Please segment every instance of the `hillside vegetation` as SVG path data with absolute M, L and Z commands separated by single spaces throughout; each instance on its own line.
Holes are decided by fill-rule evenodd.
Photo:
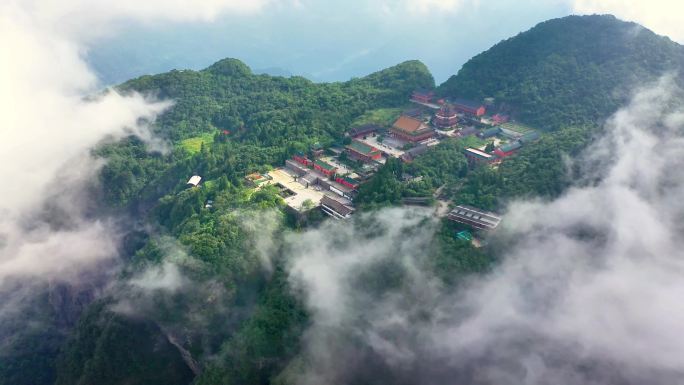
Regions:
M 413 89 L 434 87 L 434 81 L 424 64 L 413 60 L 349 82 L 317 84 L 300 77 L 287 78 L 253 74 L 247 66 L 235 59 L 225 59 L 201 71 L 176 71 L 133 79 L 118 87 L 121 92 L 139 92 L 173 100 L 175 105 L 156 120 L 154 130 L 171 143 L 169 154 L 152 153 L 140 139 L 133 137 L 99 146 L 92 154 L 107 161 L 99 176 L 102 187 L 102 210 L 128 211 L 136 223 L 124 240 L 124 267 L 105 295 L 74 313 L 75 325 L 69 333 L 26 332 L 14 339 L 17 353 L 10 359 L 0 356 L 0 385 L 34 384 L 273 384 L 299 357 L 311 318 L 296 288 L 292 287 L 287 265 L 288 247 L 284 239 L 300 231 L 303 225 L 284 209 L 284 202 L 275 185 L 257 190 L 245 185 L 245 174 L 270 170 L 295 153 L 308 151 L 312 145 L 344 144 L 344 132 L 358 122 L 387 124 L 404 108 Z M 490 95 L 524 122 L 540 128 L 557 129 L 525 147 L 497 167 L 469 167 L 462 150 L 482 140 L 473 137 L 446 139 L 409 164 L 392 157 L 362 186 L 355 200 L 357 215 L 418 198 L 432 204 L 436 197 L 498 211 L 514 198 L 554 198 L 575 182 L 575 169 L 569 169 L 567 159 L 577 156 L 591 141 L 599 122 L 626 99 L 629 87 L 682 66 L 682 47 L 635 25 L 604 16 L 555 19 L 501 43 L 467 63 L 462 70 L 439 88 L 441 94 L 479 99 Z M 444 219 L 437 228 L 425 253 L 427 274 L 441 280 L 438 284 L 457 289 L 465 277 L 487 271 L 498 260 L 495 245 L 478 248 L 454 235 L 464 228 Z M 171 263 L 183 278 L 182 289 L 141 291 L 127 282 L 144 271 L 161 272 Z M 368 278 L 379 292 L 391 287 L 393 278 L 379 273 Z M 371 220 L 353 224 L 370 237 L 377 233 Z M 192 174 L 202 175 L 202 186 L 190 188 L 185 183 Z M 315 209 L 307 220 L 314 226 L 323 220 L 323 214 Z M 379 374 L 373 382 L 388 383 Z M 37 301 L 31 310 L 47 306 Z M 138 309 L 133 317 L 126 309 Z M 44 323 L 57 323 L 47 316 Z M 24 327 L 19 322 L 11 331 Z
M 326 145 L 340 139 L 355 119 L 369 111 L 402 106 L 413 89 L 434 87 L 434 79 L 425 65 L 417 61 L 409 61 L 364 77 L 346 82 L 317 84 L 300 77 L 286 78 L 252 74 L 248 67 L 236 59 L 224 59 L 202 71 L 173 71 L 159 75 L 145 76 L 129 81 L 119 87 L 122 92 L 135 91 L 174 101 L 174 106 L 161 116 L 155 124 L 158 134 L 171 140 L 175 145 L 175 152 L 166 156 L 148 153 L 143 143 L 133 139 L 101 148 L 96 152 L 109 160 L 102 173 L 106 201 L 119 207 L 138 201 L 157 198 L 159 193 L 187 180 L 188 174 L 199 173 L 207 178 L 226 176 L 235 184 L 247 173 L 264 166 L 282 163 L 287 156 L 299 151 L 307 151 L 314 142 Z M 214 150 L 199 154 L 203 144 L 207 147 L 214 140 L 206 135 L 216 135 Z
M 338 83 L 314 83 L 302 77 L 283 78 L 266 75 L 254 75 L 245 64 L 235 59 L 224 59 L 201 71 L 173 71 L 159 75 L 145 76 L 127 82 L 119 87 L 123 91 L 136 91 L 174 100 L 175 105 L 159 119 L 160 132 L 175 140 L 196 136 L 200 133 L 227 130 L 241 141 L 264 145 L 281 145 L 293 141 L 310 142 L 339 136 L 355 118 L 370 110 L 382 107 L 395 107 L 405 104 L 407 95 L 415 88 L 434 88 L 434 80 L 426 66 L 418 61 L 409 61 L 362 78 Z
M 634 87 L 657 78 L 671 71 L 678 73 L 684 72 L 684 47 L 654 33 L 636 24 L 620 21 L 612 16 L 571 16 L 541 23 L 528 31 L 501 42 L 467 62 L 458 73 L 441 85 L 438 90 L 441 95 L 458 96 L 480 100 L 486 97 L 495 97 L 497 102 L 506 105 L 514 115 L 522 121 L 543 129 L 557 129 L 567 125 L 595 123 L 607 117 L 626 101 Z
M 252 74 L 249 68 L 235 59 L 225 59 L 202 71 L 176 71 L 132 80 L 118 87 L 123 92 L 136 91 L 175 101 L 175 105 L 159 118 L 154 129 L 174 144 L 169 154 L 148 153 L 146 145 L 135 137 L 98 147 L 94 155 L 108 159 L 100 175 L 106 202 L 111 206 L 128 207 L 154 230 L 142 237 L 140 245 L 132 251 L 122 279 L 162 264 L 170 250 L 182 249 L 187 255 L 177 262 L 194 289 L 166 297 L 158 293 L 143 320 L 133 322 L 111 311 L 106 299 L 91 306 L 63 347 L 59 359 L 52 358 L 43 383 L 52 383 L 50 377 L 56 376 L 57 384 L 125 383 L 130 384 L 161 384 L 188 383 L 194 376 L 168 340 L 175 335 L 206 370 L 195 380 L 199 383 L 264 383 L 281 369 L 296 351 L 306 315 L 293 297 L 282 266 L 275 262 L 270 277 L 263 274 L 258 237 L 278 237 L 288 223 L 277 188 L 265 188 L 256 192 L 242 184 L 245 174 L 277 166 L 296 151 L 307 151 L 312 143 L 340 141 L 353 120 L 367 112 L 400 107 L 414 88 L 434 87 L 434 80 L 425 66 L 417 61 L 406 62 L 368 76 L 342 83 L 316 84 L 302 78 L 286 78 Z M 190 174 L 203 175 L 203 188 L 186 189 L 185 183 Z M 19 362 L 6 370 L 21 366 L 37 367 L 40 362 Z M 206 201 L 213 200 L 213 209 L 205 208 Z

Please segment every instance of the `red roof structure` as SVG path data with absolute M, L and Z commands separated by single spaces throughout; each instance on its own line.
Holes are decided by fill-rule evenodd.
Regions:
M 436 127 L 444 129 L 453 127 L 458 123 L 458 118 L 456 109 L 449 105 L 444 105 L 437 111 L 433 119 L 433 123 Z
M 479 117 L 479 116 L 483 116 L 486 112 L 485 106 L 483 104 L 462 99 L 457 99 L 452 101 L 453 107 L 458 111 Z
M 434 131 L 420 120 L 410 117 L 401 115 L 394 123 L 390 131 L 393 136 L 409 142 L 416 143 L 430 138 L 434 136 Z
M 426 90 L 415 90 L 412 94 L 411 100 L 422 103 L 429 103 L 433 97 L 434 96 L 434 92 Z

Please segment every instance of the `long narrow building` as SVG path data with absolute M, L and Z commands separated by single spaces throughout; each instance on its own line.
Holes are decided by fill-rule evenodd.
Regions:
M 354 209 L 348 205 L 344 204 L 337 200 L 328 196 L 324 196 L 321 201 L 321 208 L 323 212 L 333 218 L 338 219 L 345 219 L 349 218 L 354 211 Z
M 464 154 L 468 160 L 469 164 L 474 165 L 489 164 L 495 162 L 497 159 L 497 157 L 480 150 L 473 148 L 467 148 L 464 150 Z
M 462 99 L 456 99 L 451 101 L 452 106 L 458 111 L 464 113 L 478 117 L 485 115 L 486 109 L 484 105 L 480 103 L 468 100 Z
M 463 205 L 459 205 L 450 212 L 448 216 L 449 220 L 467 225 L 479 230 L 493 230 L 501 223 L 502 218 L 493 213 L 485 211 L 469 206 Z

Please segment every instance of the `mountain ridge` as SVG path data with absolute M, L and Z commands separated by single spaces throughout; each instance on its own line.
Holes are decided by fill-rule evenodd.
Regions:
M 606 118 L 629 99 L 632 89 L 673 71 L 681 75 L 684 71 L 684 47 L 635 23 L 622 21 L 611 15 L 593 15 L 589 16 L 571 16 L 545 21 L 528 30 L 501 42 L 472 58 L 454 75 L 438 87 L 438 93 L 447 96 L 458 96 L 476 99 L 493 97 L 522 121 L 542 128 L 557 129 L 565 125 L 596 123 Z

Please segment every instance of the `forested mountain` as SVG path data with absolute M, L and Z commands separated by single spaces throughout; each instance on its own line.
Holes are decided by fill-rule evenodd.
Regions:
M 467 62 L 462 69 L 439 87 L 439 92 L 444 95 L 465 97 L 475 99 L 494 97 L 497 103 L 503 103 L 520 120 L 543 129 L 556 129 L 569 124 L 595 123 L 605 118 L 626 101 L 634 87 L 655 79 L 670 72 L 684 73 L 684 47 L 639 25 L 621 21 L 612 16 L 590 16 L 571 16 L 544 22 L 528 31 L 501 42 Z
M 93 156 L 106 161 L 99 175 L 102 211 L 122 212 L 132 224 L 122 246 L 122 268 L 97 300 L 89 297 L 72 313 L 76 321 L 52 331 L 13 336 L 9 350 L 21 353 L 0 358 L 0 385 L 182 384 L 287 384 L 282 373 L 296 369 L 311 317 L 289 280 L 286 238 L 304 229 L 287 211 L 276 186 L 255 190 L 245 184 L 245 174 L 270 170 L 295 153 L 344 142 L 344 132 L 363 115 L 404 109 L 412 90 L 435 87 L 433 78 L 424 64 L 413 60 L 349 82 L 319 84 L 300 77 L 289 78 L 255 74 L 239 60 L 225 59 L 201 71 L 176 71 L 133 79 L 115 88 L 121 92 L 138 92 L 175 103 L 153 125 L 154 132 L 168 143 L 168 152 L 154 152 L 138 137 L 103 143 L 93 150 Z M 590 143 L 598 123 L 624 102 L 631 87 L 671 70 L 681 71 L 684 55 L 682 47 L 638 26 L 606 16 L 572 17 L 545 22 L 475 57 L 437 91 L 444 95 L 478 99 L 493 96 L 502 109 L 541 129 L 555 129 L 496 167 L 470 167 L 463 153 L 465 147 L 487 144 L 475 136 L 446 139 L 408 164 L 392 157 L 360 189 L 355 202 L 358 215 L 401 203 L 407 198 L 423 198 L 430 204 L 441 191 L 441 199 L 493 210 L 501 209 L 508 200 L 523 197 L 556 197 L 574 182 L 566 160 L 577 155 Z M 498 258 L 492 247 L 477 248 L 455 234 L 464 229 L 444 220 L 435 221 L 421 266 L 439 287 L 457 287 L 462 277 L 487 271 Z M 393 266 L 379 265 L 375 276 L 363 277 L 379 297 L 401 286 L 402 274 Z M 143 271 L 166 277 L 171 290 L 142 290 L 134 284 Z M 381 233 L 371 220 L 353 223 L 362 243 Z M 188 188 L 186 181 L 194 173 L 203 177 L 200 188 Z M 372 373 L 348 383 L 383 382 Z M 422 223 L 403 230 L 408 237 L 428 225 Z M 318 210 L 308 218 L 313 227 L 323 221 Z M 21 319 L 10 330 L 21 330 Z M 420 312 L 415 320 L 427 318 Z
M 164 156 L 147 152 L 143 143 L 137 140 L 131 140 L 100 148 L 97 153 L 109 160 L 102 173 L 106 201 L 116 205 L 124 205 L 149 196 L 157 196 L 159 191 L 177 184 L 190 173 L 200 173 L 210 178 L 225 176 L 237 184 L 247 171 L 253 172 L 263 166 L 282 163 L 287 156 L 299 151 L 306 151 L 315 143 L 327 145 L 339 139 L 355 118 L 370 110 L 382 107 L 395 107 L 405 104 L 407 95 L 415 88 L 434 88 L 434 80 L 425 65 L 417 61 L 409 61 L 365 77 L 341 83 L 315 83 L 300 77 L 287 78 L 252 74 L 247 66 L 235 59 L 224 59 L 202 71 L 173 71 L 163 74 L 134 79 L 118 87 L 123 92 L 136 91 L 174 102 L 174 106 L 160 117 L 156 124 L 156 133 L 176 144 L 171 154 Z M 216 134 L 217 147 L 209 156 L 193 153 L 200 150 L 200 143 L 213 142 Z M 190 138 L 196 140 L 197 147 L 189 153 L 181 140 Z
M 314 83 L 302 77 L 287 78 L 253 74 L 245 64 L 235 59 L 224 59 L 201 71 L 174 71 L 160 75 L 146 76 L 129 81 L 118 88 L 123 91 L 135 91 L 154 94 L 161 99 L 173 99 L 176 105 L 159 119 L 160 132 L 175 140 L 219 129 L 232 131 L 242 141 L 267 146 L 296 141 L 307 143 L 319 140 L 328 140 L 341 134 L 353 119 L 367 110 L 384 106 L 396 106 L 405 103 L 406 95 L 416 88 L 434 88 L 434 81 L 426 66 L 418 61 L 409 61 L 362 78 L 339 83 Z
M 218 383 L 227 378 L 243 378 L 246 383 L 259 383 L 274 375 L 296 348 L 305 316 L 288 289 L 282 266 L 275 265 L 268 279 L 262 272 L 257 236 L 277 237 L 287 223 L 282 211 L 282 200 L 275 189 L 263 189 L 257 194 L 243 184 L 245 174 L 277 166 L 296 151 L 307 151 L 313 143 L 327 144 L 340 140 L 354 119 L 372 109 L 405 106 L 407 97 L 415 88 L 434 88 L 434 79 L 423 64 L 414 60 L 349 82 L 317 84 L 300 77 L 287 78 L 253 74 L 247 66 L 235 59 L 225 59 L 202 71 L 177 71 L 134 79 L 116 88 L 122 92 L 137 91 L 175 104 L 155 122 L 155 133 L 169 142 L 167 153 L 151 152 L 146 143 L 134 137 L 99 146 L 92 154 L 107 161 L 100 174 L 104 210 L 129 208 L 134 222 L 148 228 L 145 232 L 132 231 L 124 246 L 125 268 L 114 291 L 85 310 L 73 332 L 67 333 L 68 325 L 46 326 L 52 322 L 48 314 L 41 332 L 17 333 L 0 358 L 0 384 L 160 384 L 187 384 L 195 375 L 171 341 L 174 335 L 200 364 L 207 367 L 204 383 Z M 194 288 L 168 297 L 161 294 L 142 300 L 149 313 L 132 316 L 116 311 L 120 297 L 137 298 L 123 282 L 146 269 L 162 265 L 172 251 L 188 255 L 176 263 Z M 188 176 L 195 173 L 204 176 L 203 189 L 185 189 Z M 215 355 L 225 358 L 210 366 L 206 359 Z M 206 200 L 214 200 L 213 210 L 202 209 Z M 78 318 L 78 309 L 60 318 Z M 269 361 L 269 365 L 254 365 L 254 360 Z M 15 329 L 20 330 L 21 320 L 17 320 Z

